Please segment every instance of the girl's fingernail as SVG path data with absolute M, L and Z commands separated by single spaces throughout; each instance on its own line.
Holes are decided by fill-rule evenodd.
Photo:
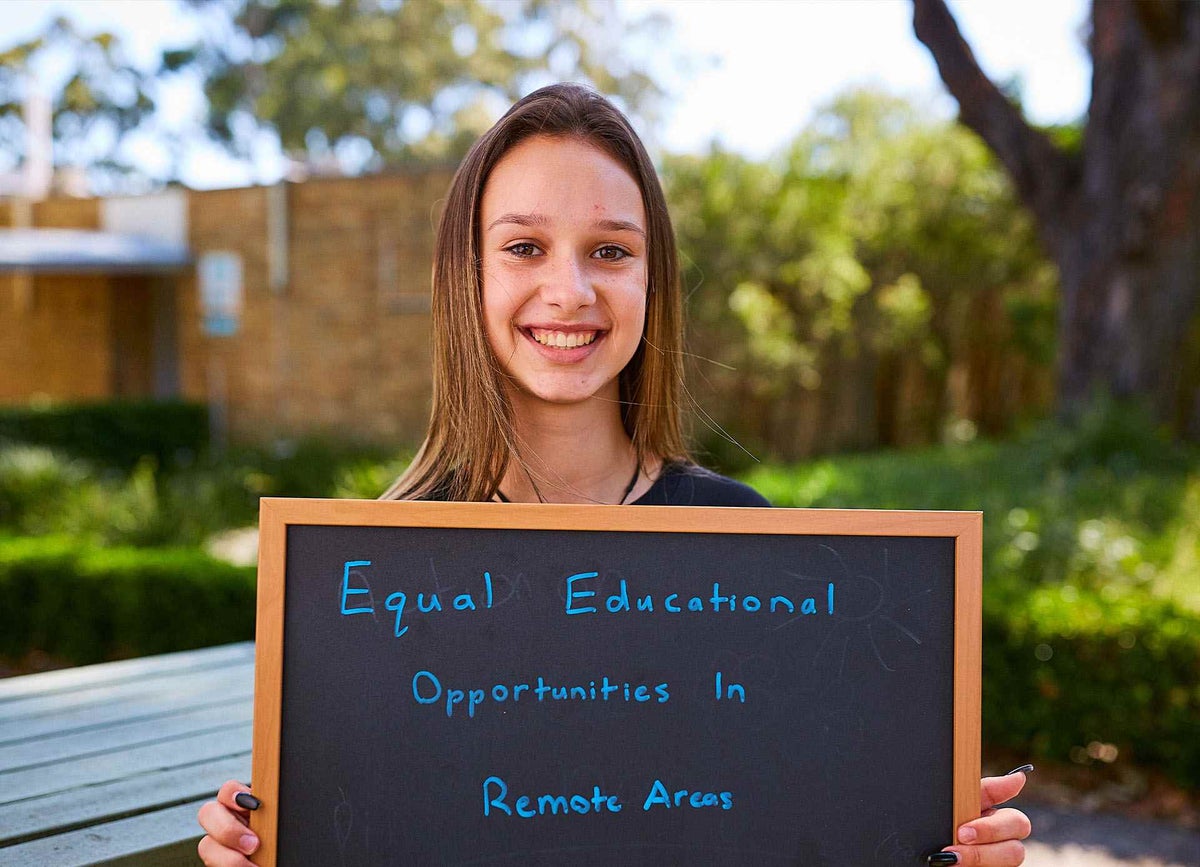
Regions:
M 960 828 L 958 833 L 959 841 L 963 843 L 973 843 L 977 838 L 977 830 L 970 826 L 964 826 Z
M 948 852 L 940 852 L 930 855 L 927 860 L 929 865 L 951 865 L 959 863 L 959 855 L 955 852 L 950 851 Z
M 1034 766 L 1031 764 L 1025 764 L 1008 772 L 1004 775 L 1010 775 L 1021 772 L 1028 774 L 1034 770 Z
M 259 842 L 256 836 L 250 834 L 246 834 L 241 837 L 239 841 L 239 845 L 242 851 L 246 854 L 252 854 L 258 846 Z
M 236 804 L 244 809 L 255 810 L 261 806 L 261 801 L 248 792 L 239 792 L 234 799 Z

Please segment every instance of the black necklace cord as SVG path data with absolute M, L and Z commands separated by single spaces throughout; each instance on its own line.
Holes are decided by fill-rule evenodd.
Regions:
M 634 471 L 633 475 L 625 489 L 623 494 L 617 505 L 624 505 L 635 487 L 641 475 L 641 464 L 639 460 L 635 465 Z M 501 503 L 510 503 L 511 501 L 497 488 L 495 494 Z M 539 502 L 544 502 L 538 492 Z

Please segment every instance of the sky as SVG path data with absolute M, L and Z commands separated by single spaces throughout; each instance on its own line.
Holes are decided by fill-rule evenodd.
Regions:
M 677 49 L 689 57 L 711 59 L 687 75 L 672 75 L 664 82 L 672 95 L 652 139 L 665 151 L 701 151 L 712 141 L 753 157 L 763 157 L 785 145 L 833 95 L 853 85 L 876 85 L 915 100 L 933 114 L 952 117 L 955 105 L 942 88 L 929 53 L 913 36 L 909 0 L 617 0 L 625 17 L 633 18 L 657 10 L 669 16 Z M 1091 69 L 1080 35 L 1087 16 L 1087 0 L 953 0 L 950 6 L 985 71 L 996 80 L 1019 79 L 1027 112 L 1039 124 L 1077 120 L 1086 109 Z M 152 65 L 163 48 L 185 44 L 197 34 L 195 22 L 176 0 L 0 0 L 0 50 L 35 35 L 54 15 L 65 14 L 87 33 L 107 27 L 121 36 L 135 61 Z M 179 165 L 183 181 L 193 187 L 210 188 L 274 182 L 284 169 L 272 137 L 263 137 L 254 166 L 235 163 L 214 146 L 196 142 L 188 146 Z M 200 120 L 204 103 L 195 85 L 181 80 L 160 99 L 162 127 L 181 129 Z M 148 136 L 134 146 L 148 168 L 165 170 L 168 162 L 161 146 Z

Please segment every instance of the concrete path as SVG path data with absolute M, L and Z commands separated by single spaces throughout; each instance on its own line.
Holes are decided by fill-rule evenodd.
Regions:
M 1188 830 L 1170 825 L 1130 819 L 1111 814 L 1085 813 L 1062 808 L 1020 803 L 1019 807 L 1029 815 L 1035 829 L 1033 838 L 1027 845 L 1026 867 L 1200 867 L 1200 831 Z

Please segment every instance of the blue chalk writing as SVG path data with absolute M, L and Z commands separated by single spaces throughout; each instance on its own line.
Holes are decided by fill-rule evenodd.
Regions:
M 428 671 L 423 670 L 418 672 L 413 676 L 412 687 L 414 699 L 420 704 L 432 704 L 440 699 L 442 692 L 442 688 L 440 682 L 437 677 Z M 419 681 L 423 678 L 428 679 L 432 684 L 436 691 L 434 695 L 427 697 L 423 697 L 419 689 Z
M 616 796 L 605 794 L 600 785 L 593 785 L 591 796 L 582 793 L 527 795 L 518 796 L 514 803 L 516 815 L 522 818 L 531 818 L 548 815 L 554 816 L 587 815 L 592 813 L 619 812 L 623 806 Z M 515 811 L 507 802 L 509 787 L 502 778 L 492 775 L 483 780 L 483 817 L 489 817 L 494 810 L 511 817 Z
M 617 594 L 610 595 L 606 601 L 606 608 L 610 613 L 627 612 L 631 609 L 628 596 L 627 581 L 622 578 L 619 583 L 619 590 Z
M 352 568 L 371 565 L 371 561 L 345 561 L 344 566 L 341 600 L 341 615 L 349 615 L 367 613 L 374 613 L 374 607 L 347 608 L 348 596 L 358 594 L 370 594 L 369 588 L 350 588 L 349 583 L 350 572 Z
M 588 572 L 574 574 L 566 579 L 566 590 L 565 613 L 569 615 L 588 613 L 594 613 L 597 609 L 593 606 L 575 608 L 572 601 L 576 597 L 592 597 L 596 595 L 594 591 L 578 591 L 574 589 L 574 584 L 579 581 L 590 579 L 598 577 L 598 572 Z
M 394 636 L 398 638 L 408 631 L 408 626 L 401 627 L 401 623 L 403 612 L 407 597 L 405 593 L 398 591 L 389 595 L 385 600 L 385 609 L 396 612 L 394 627 Z
M 439 614 L 445 612 L 443 597 L 451 600 L 451 607 L 456 612 L 474 612 L 479 610 L 481 601 L 485 609 L 492 609 L 494 602 L 492 577 L 489 572 L 483 572 L 484 593 L 479 597 L 475 596 L 475 591 L 465 591 L 451 597 L 449 592 L 441 589 L 431 592 L 420 592 L 416 594 L 416 610 L 419 615 Z M 366 613 L 374 613 L 374 604 L 372 597 L 368 607 L 350 607 L 350 596 L 371 593 L 370 588 L 355 588 L 349 586 L 349 577 L 352 568 L 372 565 L 370 561 L 347 561 L 345 565 L 341 593 L 341 611 L 343 615 Z M 411 611 L 408 601 L 411 597 L 407 592 L 398 590 L 389 594 L 384 601 L 384 607 L 395 614 L 393 625 L 393 635 L 398 639 L 410 630 L 405 620 L 406 613 Z
M 489 816 L 492 807 L 498 808 L 508 815 L 512 816 L 512 809 L 503 802 L 509 788 L 503 780 L 494 776 L 490 776 L 483 781 L 483 797 L 484 801 L 483 812 L 484 817 Z M 489 797 L 489 785 L 498 788 L 498 794 L 493 797 Z
M 538 676 L 530 682 L 463 685 L 444 683 L 432 671 L 422 670 L 414 674 L 411 685 L 414 700 L 421 705 L 433 705 L 444 699 L 443 708 L 447 717 L 461 716 L 461 710 L 465 708 L 467 718 L 475 718 L 482 708 L 493 705 L 519 704 L 526 693 L 525 702 L 541 703 L 554 702 L 616 703 L 622 700 L 633 703 L 667 703 L 671 696 L 668 682 L 654 685 L 612 680 L 607 674 L 586 684 L 559 684 L 547 682 L 544 676 Z
M 731 700 L 737 697 L 741 703 L 745 704 L 746 698 L 744 686 L 737 683 L 723 684 L 723 677 L 722 672 L 717 671 L 715 677 L 715 692 L 717 701 L 727 700 Z
M 786 597 L 782 596 L 773 596 L 770 601 L 770 610 L 773 614 L 777 609 L 778 604 L 786 605 L 787 609 L 789 613 L 794 613 L 795 609 L 794 603 Z
M 727 791 L 719 793 L 682 789 L 670 792 L 660 779 L 656 779 L 652 785 L 649 793 L 643 804 L 643 811 L 649 811 L 652 807 L 660 806 L 669 810 L 686 805 L 694 809 L 701 809 L 719 806 L 726 811 L 732 809 L 733 803 L 732 793 Z
M 741 613 L 750 614 L 782 612 L 788 614 L 818 614 L 818 602 L 816 597 L 796 598 L 780 593 L 769 597 L 750 594 L 742 595 L 724 589 L 720 582 L 713 582 L 710 596 L 693 595 L 685 598 L 678 592 L 671 592 L 656 598 L 656 594 L 638 592 L 627 578 L 618 579 L 613 592 L 604 596 L 603 606 L 598 603 L 599 592 L 590 588 L 590 581 L 599 577 L 599 572 L 576 572 L 565 579 L 565 614 L 572 615 L 604 613 L 611 614 L 643 613 L 652 614 L 660 611 L 673 614 L 684 612 L 724 614 Z M 829 615 L 834 614 L 834 583 L 827 584 L 824 607 Z M 657 605 L 661 598 L 661 610 Z

